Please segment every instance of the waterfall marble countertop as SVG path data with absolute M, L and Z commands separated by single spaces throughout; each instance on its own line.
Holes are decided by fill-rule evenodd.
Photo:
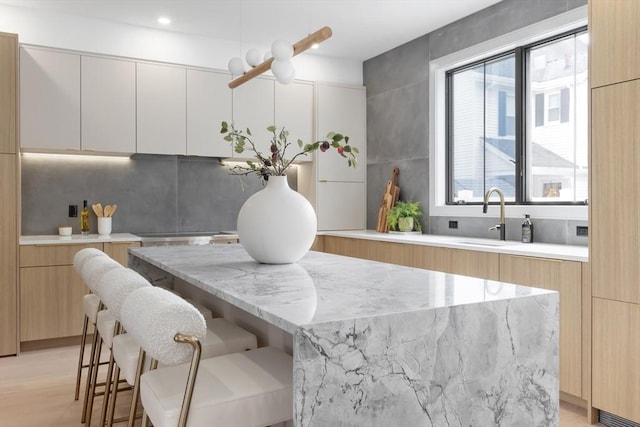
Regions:
M 499 418 L 504 425 L 558 425 L 558 297 L 557 292 L 311 251 L 295 264 L 269 265 L 254 262 L 239 244 L 221 245 L 129 248 L 130 266 L 157 284 L 167 279 L 167 273 L 234 305 L 293 335 L 294 379 L 294 426 L 491 425 Z
M 588 246 L 584 246 L 538 243 L 522 243 L 518 241 L 501 241 L 497 239 L 489 239 L 458 236 L 433 235 L 429 234 L 408 234 L 380 233 L 374 230 L 350 230 L 346 231 L 328 231 L 318 232 L 318 235 L 341 237 L 389 242 L 452 248 L 516 255 L 573 261 L 589 262 Z

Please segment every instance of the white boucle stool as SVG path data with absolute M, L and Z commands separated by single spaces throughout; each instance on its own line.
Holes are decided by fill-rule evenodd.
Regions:
M 100 355 L 103 345 L 107 347 L 110 353 L 109 362 L 106 378 L 100 418 L 100 425 L 104 425 L 106 418 L 109 397 L 111 392 L 114 361 L 112 350 L 112 343 L 114 336 L 120 332 L 120 313 L 122 304 L 127 296 L 132 292 L 143 287 L 151 286 L 147 280 L 135 271 L 127 268 L 117 268 L 104 273 L 95 288 L 95 293 L 107 309 L 100 311 L 97 316 L 96 326 L 100 337 L 97 351 Z M 91 402 L 88 408 L 92 408 L 95 397 L 95 381 L 93 381 L 94 386 L 90 392 L 89 398 Z M 90 424 L 91 412 L 87 416 L 87 424 Z M 96 378 L 98 370 L 96 367 L 94 374 Z
M 103 304 L 96 292 L 98 284 L 104 275 L 111 270 L 124 269 L 122 265 L 102 252 L 102 256 L 97 256 L 85 255 L 86 259 L 79 259 L 77 264 L 80 269 L 79 273 L 86 285 L 98 300 L 98 311 L 103 308 Z M 84 399 L 81 421 L 85 423 L 88 413 L 90 417 L 93 401 L 90 397 L 94 394 L 97 380 L 97 371 L 99 364 L 101 345 L 100 334 L 96 327 L 94 330 L 85 388 Z M 87 299 L 87 311 L 84 316 L 93 314 L 93 308 L 95 304 L 95 299 L 91 297 Z M 97 313 L 96 318 L 94 325 L 97 325 Z
M 86 339 L 89 323 L 93 326 L 95 326 L 98 309 L 100 301 L 96 295 L 90 293 L 84 296 L 83 302 L 84 316 L 83 325 L 77 370 L 75 393 L 73 398 L 78 401 L 82 374 L 82 369 L 90 367 L 84 363 L 84 352 L 86 344 Z M 84 248 L 76 253 L 73 260 L 73 266 L 76 272 L 80 274 L 82 267 L 86 261 L 90 258 L 98 256 L 107 256 L 103 252 L 95 248 Z
M 160 364 L 169 366 L 204 357 L 213 357 L 233 352 L 243 352 L 249 349 L 255 349 L 257 345 L 256 337 L 243 329 L 222 319 L 210 319 L 206 321 L 202 315 L 193 305 L 170 293 L 158 288 L 147 288 L 133 292 L 127 299 L 122 308 L 122 323 L 129 333 L 115 336 L 113 346 L 114 356 L 118 364 L 120 358 L 123 363 L 123 370 L 128 381 L 134 384 L 134 393 L 131 414 L 135 414 L 140 387 L 139 379 L 145 364 L 145 350 L 154 361 L 152 368 Z M 197 352 L 190 346 L 181 344 L 173 339 L 179 340 L 179 334 L 197 338 Z M 129 426 L 133 425 L 134 417 L 129 416 Z M 184 377 L 182 380 L 184 396 Z

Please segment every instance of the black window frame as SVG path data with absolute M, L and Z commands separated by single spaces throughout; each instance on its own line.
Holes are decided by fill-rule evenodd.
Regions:
M 525 151 L 527 138 L 525 121 L 527 116 L 526 105 L 527 83 L 527 52 L 531 49 L 572 36 L 576 36 L 588 32 L 586 25 L 539 40 L 533 43 L 523 45 L 456 67 L 445 72 L 445 104 L 446 112 L 445 143 L 446 175 L 446 205 L 457 205 L 462 204 L 479 205 L 483 202 L 455 202 L 453 192 L 454 185 L 453 148 L 453 120 L 449 120 L 453 115 L 453 76 L 457 73 L 473 68 L 479 65 L 489 63 L 511 55 L 515 55 L 515 196 L 515 200 L 505 203 L 511 205 L 571 206 L 586 206 L 588 201 L 529 201 L 524 199 L 527 192 Z M 542 113 L 544 122 L 546 121 L 547 109 L 544 104 Z M 562 99 L 559 99 L 559 115 L 562 116 Z M 537 117 L 534 113 L 533 120 Z

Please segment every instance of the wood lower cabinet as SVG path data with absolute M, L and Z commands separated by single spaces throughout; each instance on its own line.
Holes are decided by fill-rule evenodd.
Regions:
M 413 256 L 413 266 L 426 269 L 481 278 L 491 280 L 498 280 L 499 276 L 499 255 L 494 253 L 457 249 L 414 245 Z
M 558 291 L 560 295 L 560 390 L 575 396 L 582 396 L 582 315 L 581 288 L 582 264 L 578 262 L 508 255 L 500 255 L 500 281 Z
M 640 327 L 640 305 L 636 304 L 599 298 L 593 298 L 592 313 L 593 318 L 592 353 L 592 405 L 597 408 L 602 409 L 640 424 Z
M 324 236 L 323 245 L 323 251 L 329 253 L 395 264 L 408 266 L 412 266 L 412 253 L 411 246 L 398 243 L 383 242 L 367 240 L 328 236 Z
M 0 356 L 16 354 L 17 350 L 17 267 L 17 184 L 17 160 L 15 154 L 0 154 L 0 199 L 2 203 L 0 207 Z
M 73 269 L 73 259 L 76 253 L 82 249 L 91 247 L 101 250 L 122 264 L 127 266 L 127 248 L 131 246 L 139 247 L 139 242 L 109 242 L 104 243 L 60 245 L 25 245 L 20 247 L 20 341 L 23 342 L 76 336 L 82 334 L 83 308 L 83 297 L 89 292 L 78 273 Z

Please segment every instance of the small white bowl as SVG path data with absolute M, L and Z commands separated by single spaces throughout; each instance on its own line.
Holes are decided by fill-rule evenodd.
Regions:
M 58 229 L 60 237 L 61 236 L 71 236 L 72 234 L 72 227 L 70 226 L 60 226 Z

